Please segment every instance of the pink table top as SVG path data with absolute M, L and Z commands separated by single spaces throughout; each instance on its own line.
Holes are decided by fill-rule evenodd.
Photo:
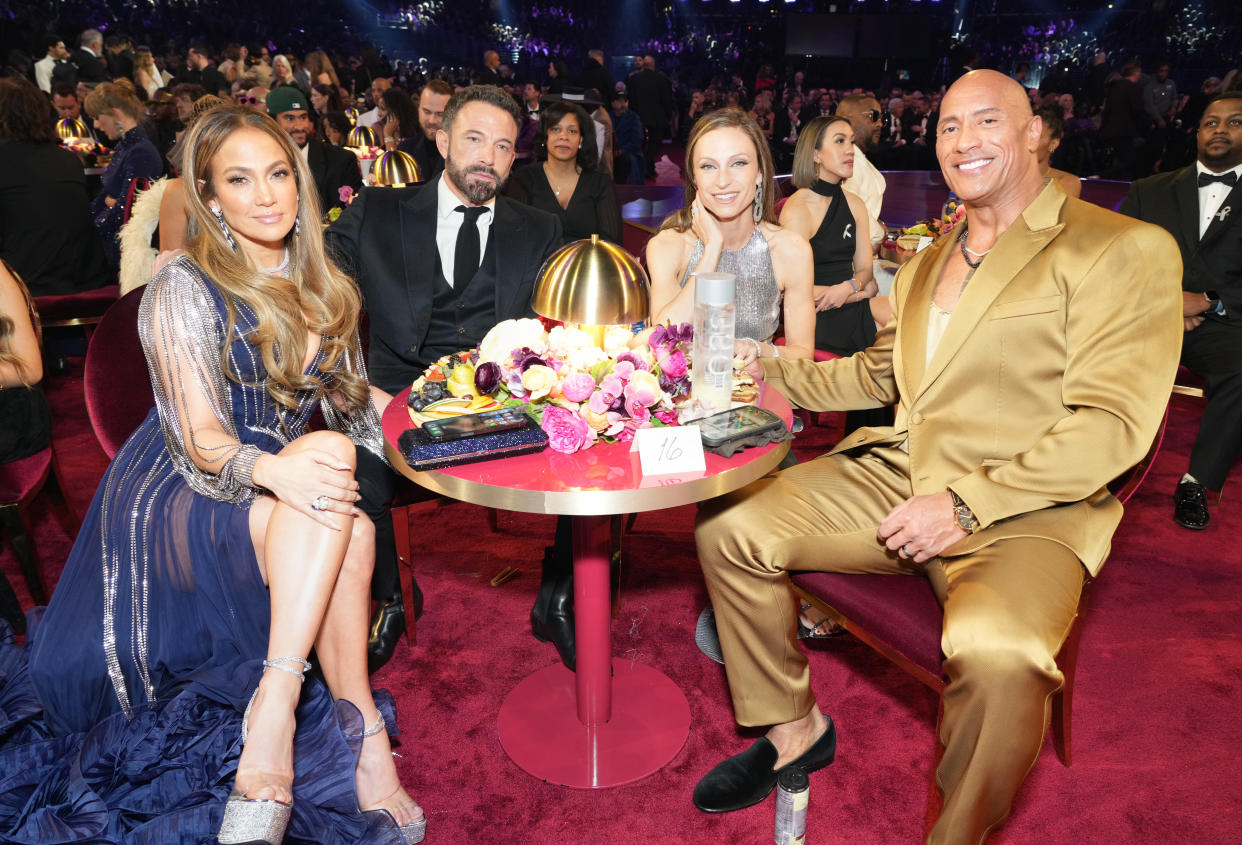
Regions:
M 629 443 L 601 444 L 569 455 L 547 449 L 542 452 L 417 473 L 408 466 L 395 446 L 401 434 L 412 426 L 406 405 L 409 389 L 405 389 L 384 409 L 382 418 L 387 457 L 396 470 L 419 485 L 450 497 L 488 507 L 521 512 L 573 515 L 592 515 L 630 513 L 685 505 L 731 492 L 765 475 L 777 466 L 791 447 L 788 442 L 744 449 L 728 459 L 706 452 L 706 473 L 692 477 L 643 477 L 637 451 L 631 452 Z M 781 394 L 761 383 L 759 404 L 779 415 L 789 425 L 792 418 L 791 406 Z

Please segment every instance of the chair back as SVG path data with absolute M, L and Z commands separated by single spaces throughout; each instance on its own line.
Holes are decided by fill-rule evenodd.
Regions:
M 115 302 L 103 315 L 91 338 L 85 362 L 84 387 L 87 412 L 96 437 L 110 460 L 154 405 L 154 397 L 138 332 L 137 318 L 144 287 L 130 292 Z

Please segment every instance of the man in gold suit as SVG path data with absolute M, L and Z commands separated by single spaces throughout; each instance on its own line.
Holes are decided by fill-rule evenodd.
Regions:
M 786 765 L 813 771 L 832 762 L 836 733 L 811 693 L 807 660 L 796 644 L 797 604 L 788 586 L 789 569 L 926 576 L 944 608 L 942 647 L 947 684 L 940 736 L 946 750 L 936 776 L 945 801 L 928 843 L 979 843 L 1006 818 L 1017 790 L 1037 758 L 1049 718 L 1048 699 L 1064 682 L 1054 660 L 1073 620 L 1085 574 L 1099 572 L 1123 510 L 1105 485 L 1145 455 L 1159 425 L 1176 370 L 1182 331 L 1179 250 L 1167 232 L 1072 198 L 1041 178 L 1035 154 L 1042 128 L 1019 84 L 993 71 L 973 71 L 956 82 L 943 100 L 936 149 L 945 179 L 966 205 L 966 221 L 909 262 L 894 281 L 894 317 L 867 351 L 831 362 L 762 359 L 762 376 L 797 405 L 814 411 L 862 409 L 896 404 L 895 425 L 855 431 L 828 455 L 765 478 L 703 509 L 695 535 L 715 613 L 736 716 L 746 726 L 774 726 L 754 746 L 711 769 L 694 790 L 695 805 L 708 812 L 730 811 L 762 801 Z

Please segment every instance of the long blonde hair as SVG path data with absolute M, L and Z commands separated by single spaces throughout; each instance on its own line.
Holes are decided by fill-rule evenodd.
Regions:
M 760 166 L 762 194 L 761 199 L 761 222 L 777 224 L 775 209 L 776 198 L 775 169 L 766 137 L 754 119 L 739 108 L 723 108 L 705 114 L 696 121 L 690 133 L 686 144 L 683 169 L 684 187 L 684 206 L 661 223 L 660 231 L 671 228 L 681 233 L 690 230 L 693 221 L 691 211 L 696 192 L 694 173 L 694 161 L 697 145 L 706 134 L 719 129 L 734 128 L 742 130 L 750 139 L 755 149 Z
M 320 388 L 338 394 L 350 408 L 365 408 L 370 396 L 366 381 L 356 372 L 337 366 L 353 346 L 361 304 L 357 287 L 325 256 L 318 199 L 308 167 L 284 130 L 268 115 L 243 107 L 218 107 L 198 117 L 186 136 L 183 173 L 188 219 L 186 251 L 223 294 L 228 312 L 228 329 L 221 355 L 228 373 L 228 341 L 236 323 L 236 301 L 242 301 L 254 311 L 258 323 L 247 339 L 258 349 L 268 374 L 266 390 L 278 405 L 291 409 L 296 407 L 295 391 Z M 215 194 L 210 165 L 226 139 L 235 132 L 247 129 L 259 130 L 277 142 L 295 173 L 299 200 L 297 217 L 300 233 L 290 232 L 285 241 L 289 252 L 289 278 L 267 274 L 230 245 L 207 203 Z M 308 324 L 321 331 L 324 357 L 321 367 L 326 376 L 323 381 L 303 375 L 302 363 L 306 355 Z
M 316 50 L 307 54 L 305 60 L 305 66 L 309 73 L 312 86 L 320 82 L 319 75 L 326 74 L 329 78 L 329 83 L 335 88 L 341 88 L 340 81 L 333 65 L 325 52 Z
M 7 274 L 22 294 L 26 304 L 26 313 L 12 316 L 0 313 L 0 364 L 8 364 L 15 367 L 25 387 L 32 386 L 26 381 L 25 367 L 21 359 L 11 348 L 11 339 L 16 329 L 17 319 L 29 319 L 34 328 L 37 338 L 41 343 L 41 324 L 35 307 L 28 290 L 20 276 L 7 263 L 0 259 L 0 275 Z M 5 283 L 0 279 L 0 285 Z

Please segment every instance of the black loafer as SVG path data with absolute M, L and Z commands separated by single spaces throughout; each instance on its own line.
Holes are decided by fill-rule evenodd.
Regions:
M 1194 530 L 1202 530 L 1208 527 L 1210 518 L 1207 505 L 1207 491 L 1203 485 L 1189 480 L 1183 480 L 1178 484 L 1174 497 L 1175 508 L 1174 515 L 1174 521 L 1182 527 Z
M 779 769 L 773 768 L 778 758 L 778 749 L 765 737 L 761 737 L 747 750 L 727 759 L 712 769 L 696 786 L 693 795 L 693 803 L 700 810 L 710 813 L 730 812 L 752 806 L 764 800 L 773 790 L 781 773 L 789 768 L 799 768 L 808 773 L 824 768 L 832 762 L 835 756 L 836 740 L 835 727 L 831 719 L 827 717 L 828 729 L 803 755 Z
M 406 619 L 402 597 L 398 594 L 381 604 L 372 622 L 368 643 L 368 673 L 373 674 L 385 665 L 391 658 L 399 639 L 406 634 Z

